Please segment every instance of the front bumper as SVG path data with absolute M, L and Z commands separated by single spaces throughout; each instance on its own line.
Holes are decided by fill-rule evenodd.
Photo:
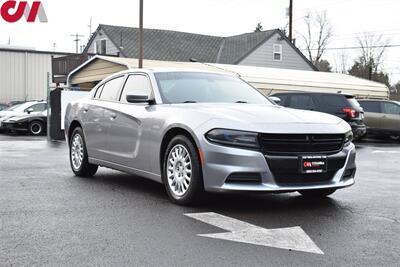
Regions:
M 246 191 L 273 192 L 286 192 L 302 190 L 338 188 L 342 188 L 350 186 L 354 184 L 354 178 L 356 170 L 355 161 L 355 147 L 352 143 L 346 146 L 339 152 L 328 156 L 328 173 L 324 176 L 305 176 L 294 172 L 285 174 L 285 169 L 290 169 L 290 165 L 297 164 L 298 156 L 286 156 L 272 157 L 268 155 L 264 155 L 263 152 L 231 147 L 227 147 L 213 144 L 204 139 L 201 142 L 201 148 L 205 164 L 203 166 L 203 174 L 205 190 L 211 192 Z M 236 174 L 244 174 L 259 175 L 260 181 L 242 182 L 232 182 L 229 178 Z M 280 165 L 283 166 L 283 172 L 276 171 Z M 330 161 L 335 164 L 331 164 L 333 169 L 329 169 Z M 318 177 L 314 181 L 312 177 Z
M 2 122 L 1 124 L 1 128 L 2 130 L 15 131 L 28 131 L 28 128 L 27 123 L 23 122 L 10 122 L 6 121 L 8 122 Z

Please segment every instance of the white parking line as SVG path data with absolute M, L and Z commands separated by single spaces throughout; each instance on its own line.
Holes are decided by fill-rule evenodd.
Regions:
M 375 150 L 371 152 L 374 153 L 381 153 L 396 154 L 400 154 L 400 151 L 394 151 L 388 150 L 390 151 L 380 150 Z
M 206 234 L 198 234 L 198 236 L 251 244 L 299 251 L 320 254 L 324 254 L 305 232 L 299 226 L 287 228 L 267 229 L 260 227 L 232 218 L 211 212 L 206 213 L 202 213 L 184 214 L 187 216 L 192 218 L 228 231 L 224 233 Z

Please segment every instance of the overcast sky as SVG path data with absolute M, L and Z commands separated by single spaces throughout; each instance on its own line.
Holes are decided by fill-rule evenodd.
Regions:
M 220 36 L 229 36 L 253 31 L 257 23 L 261 22 L 265 29 L 282 28 L 287 24 L 286 9 L 290 0 L 145 0 L 144 23 L 146 28 L 152 28 L 173 30 Z M 9 24 L 0 19 L 0 44 L 7 44 L 10 37 L 11 45 L 34 47 L 39 50 L 53 50 L 53 44 L 56 43 L 56 51 L 75 52 L 75 43 L 70 35 L 76 33 L 84 35 L 81 44 L 85 44 L 89 36 L 89 22 L 91 16 L 93 20 L 92 32 L 100 23 L 105 24 L 138 27 L 138 6 L 139 0 L 115 0 L 111 1 L 73 0 L 43 0 L 49 23 L 27 23 L 23 20 L 13 24 Z M 390 39 L 390 44 L 400 44 L 400 0 L 294 0 L 294 30 L 299 40 L 299 33 L 304 32 L 304 16 L 307 11 L 326 11 L 333 27 L 334 33 L 329 47 L 334 48 L 356 46 L 355 38 L 363 32 L 370 34 L 382 34 L 384 38 Z M 400 79 L 400 47 L 387 48 L 383 69 L 390 74 L 392 84 Z M 343 53 L 348 59 L 349 66 L 358 54 L 358 50 L 328 50 L 324 57 L 334 66 Z M 1 4 L 6 0 L 0 0 Z

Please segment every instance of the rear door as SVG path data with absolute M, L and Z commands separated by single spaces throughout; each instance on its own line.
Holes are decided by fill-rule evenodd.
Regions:
M 97 159 L 108 160 L 108 156 L 109 152 L 108 147 L 108 130 L 114 113 L 116 112 L 109 107 L 116 102 L 119 96 L 120 90 L 125 77 L 123 76 L 118 76 L 104 83 L 104 85 L 99 88 L 95 95 L 95 98 L 89 103 L 83 105 L 83 114 L 82 116 L 84 124 L 84 132 L 89 156 Z
M 364 110 L 364 122 L 369 130 L 377 130 L 381 129 L 382 125 L 382 121 L 384 116 L 383 112 L 382 114 L 381 103 L 378 101 L 361 101 L 360 103 L 362 107 Z
M 400 132 L 400 106 L 394 103 L 390 102 L 384 102 L 380 103 L 382 104 L 383 115 L 381 124 L 383 129 L 390 132 Z

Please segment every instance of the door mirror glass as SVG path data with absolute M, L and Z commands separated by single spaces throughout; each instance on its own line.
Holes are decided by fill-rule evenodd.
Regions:
M 29 115 L 31 113 L 34 112 L 34 109 L 31 107 L 32 108 L 28 108 L 26 111 Z

